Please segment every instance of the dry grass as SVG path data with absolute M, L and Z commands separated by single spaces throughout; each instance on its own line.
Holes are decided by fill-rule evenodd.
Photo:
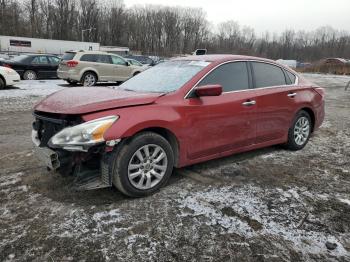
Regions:
M 297 70 L 298 72 L 309 73 L 324 73 L 342 75 L 350 75 L 350 64 L 346 65 L 326 64 L 316 64 L 312 66 L 307 68 L 298 68 Z

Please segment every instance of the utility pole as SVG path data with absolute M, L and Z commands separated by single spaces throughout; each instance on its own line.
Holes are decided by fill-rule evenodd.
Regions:
M 87 28 L 89 29 L 85 29 L 81 30 L 81 41 L 84 42 L 84 33 L 85 31 L 89 31 L 89 33 L 93 30 L 97 29 L 95 28 Z

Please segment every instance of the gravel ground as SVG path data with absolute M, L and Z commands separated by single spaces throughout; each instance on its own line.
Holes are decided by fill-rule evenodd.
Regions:
M 344 87 L 350 78 L 341 76 L 306 74 L 307 78 L 326 88 L 327 100 L 326 119 L 320 130 L 315 133 L 304 150 L 296 152 L 287 151 L 277 146 L 212 161 L 175 171 L 169 184 L 155 195 L 140 199 L 126 198 L 113 188 L 82 192 L 72 191 L 71 179 L 47 172 L 33 155 L 30 134 L 32 119 L 30 109 L 41 97 L 68 86 L 64 82 L 57 80 L 23 82 L 14 88 L 0 91 L 0 261 L 307 261 L 350 261 L 350 90 L 344 92 Z

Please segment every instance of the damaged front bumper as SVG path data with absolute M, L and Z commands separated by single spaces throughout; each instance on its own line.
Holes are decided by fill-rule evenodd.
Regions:
M 51 171 L 55 171 L 70 170 L 66 172 L 69 173 L 74 177 L 74 188 L 77 190 L 89 190 L 110 187 L 112 186 L 112 171 L 110 167 L 109 151 L 113 149 L 110 145 L 100 146 L 99 150 L 95 149 L 95 152 L 71 152 L 52 149 L 46 146 L 40 146 L 40 141 L 36 130 L 32 130 L 32 139 L 34 146 L 34 151 L 37 158 Z M 73 168 L 64 169 L 68 165 Z M 113 145 L 118 143 L 112 143 Z

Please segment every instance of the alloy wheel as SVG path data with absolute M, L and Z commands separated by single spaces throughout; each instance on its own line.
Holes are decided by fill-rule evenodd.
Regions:
M 86 76 L 85 74 L 84 81 L 84 86 L 94 86 L 96 83 L 96 77 L 92 74 L 87 74 Z
M 152 188 L 162 181 L 168 167 L 168 159 L 166 154 L 163 148 L 158 145 L 153 144 L 149 144 L 140 148 L 134 153 L 129 162 L 128 167 L 128 178 L 130 182 L 134 187 L 138 189 L 145 190 Z
M 295 124 L 294 129 L 294 140 L 296 144 L 300 146 L 304 144 L 307 140 L 310 134 L 310 122 L 308 118 L 303 116 L 299 118 Z

